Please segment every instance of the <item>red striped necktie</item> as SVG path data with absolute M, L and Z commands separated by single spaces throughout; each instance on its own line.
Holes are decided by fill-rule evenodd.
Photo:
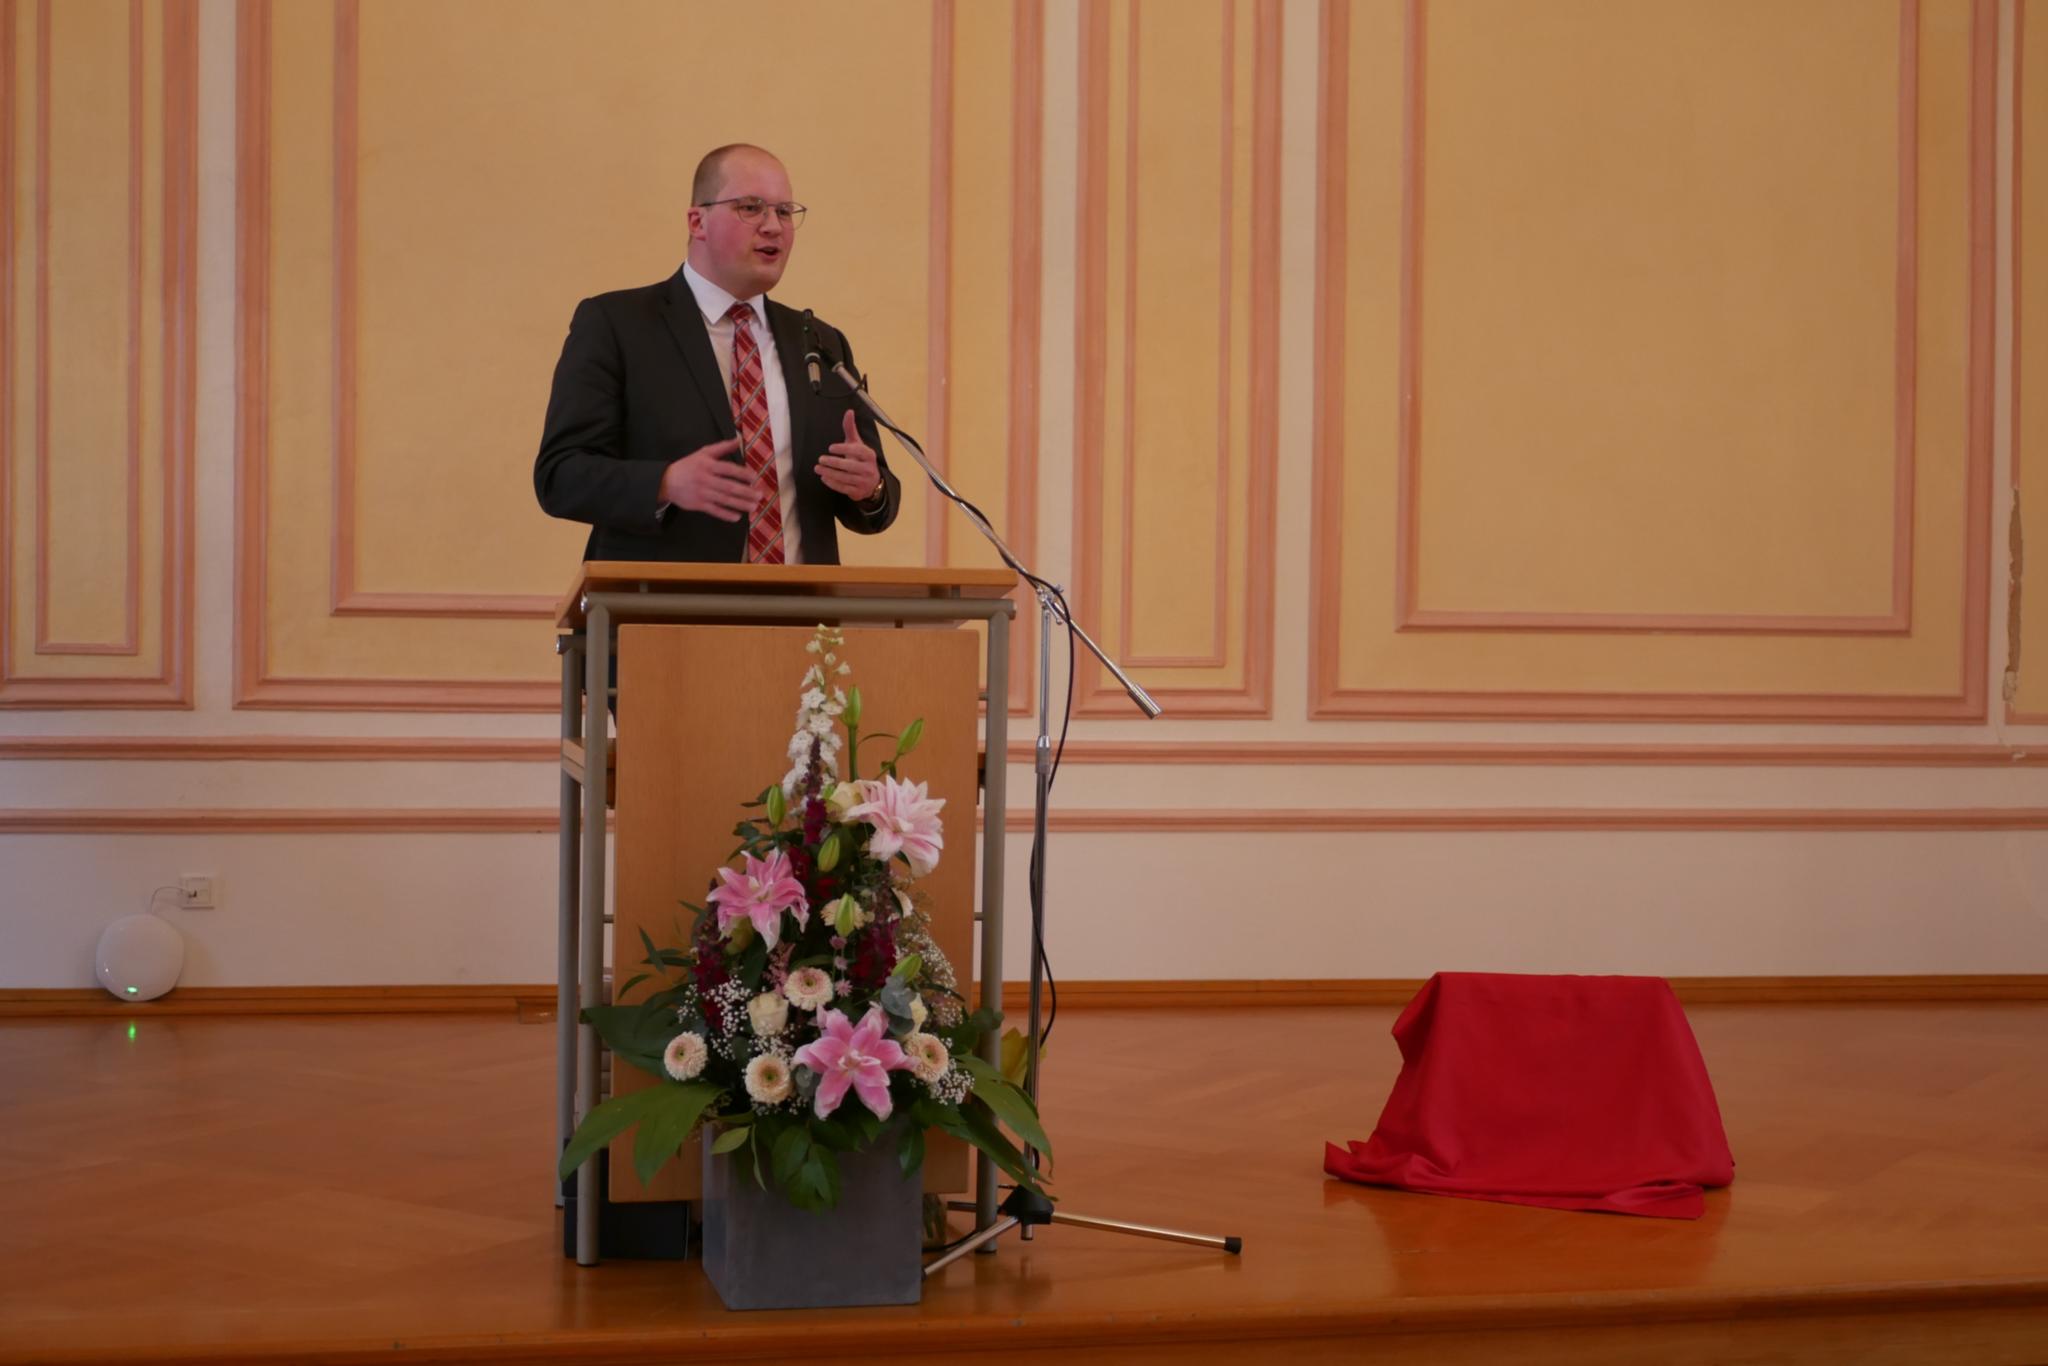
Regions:
M 754 311 L 747 303 L 735 303 L 725 316 L 733 323 L 732 378 L 732 407 L 746 465 L 756 478 L 757 500 L 749 521 L 745 555 L 746 563 L 785 563 L 781 503 L 760 351 L 753 332 Z

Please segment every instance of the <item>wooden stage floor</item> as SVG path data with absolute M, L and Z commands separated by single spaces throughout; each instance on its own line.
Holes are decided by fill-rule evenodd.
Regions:
M 1388 1008 L 1067 1011 L 1054 1037 L 1044 1110 L 1061 1158 L 1056 1189 L 1074 1212 L 1244 1236 L 1243 1256 L 1059 1227 L 948 1268 L 914 1308 L 794 1315 L 725 1313 L 693 1263 L 565 1263 L 549 1187 L 553 1029 L 500 1016 L 168 1017 L 0 1022 L 0 1362 L 711 1361 L 902 1362 L 945 1353 L 1004 1363 L 1056 1351 L 1067 1361 L 1382 1361 L 1409 1362 L 2048 1361 L 2048 1005 L 1693 1007 L 1738 1162 L 1738 1180 L 1691 1223 L 1540 1210 L 1350 1187 L 1320 1174 L 1322 1141 L 1366 1137 L 1397 1067 Z

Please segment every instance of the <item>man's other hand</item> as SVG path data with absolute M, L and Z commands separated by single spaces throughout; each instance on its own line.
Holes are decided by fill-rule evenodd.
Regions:
M 849 409 L 843 416 L 843 440 L 827 447 L 828 454 L 820 457 L 816 467 L 821 480 L 831 489 L 858 502 L 868 502 L 876 496 L 882 483 L 875 451 L 861 440 L 853 411 Z
M 723 458 L 740 448 L 738 437 L 707 445 L 671 463 L 662 476 L 661 493 L 662 501 L 684 509 L 706 513 L 728 522 L 735 522 L 752 513 L 759 498 L 756 479 L 748 469 Z

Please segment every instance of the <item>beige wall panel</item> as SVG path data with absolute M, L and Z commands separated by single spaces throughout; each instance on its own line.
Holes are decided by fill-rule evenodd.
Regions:
M 0 230 L 7 248 L 0 252 L 0 329 L 4 329 L 4 354 L 0 357 L 0 521 L 0 555 L 5 557 L 6 585 L 0 596 L 0 653 L 10 665 L 33 646 L 33 606 L 22 587 L 34 585 L 33 535 L 20 529 L 23 512 L 33 494 L 31 461 L 34 441 L 32 372 L 22 358 L 33 356 L 36 336 L 30 286 L 39 245 L 32 234 L 33 178 L 33 107 L 27 99 L 36 51 L 32 7 L 13 0 L 0 0 Z
M 1040 293 L 1038 245 L 1043 13 L 1038 0 L 945 2 L 935 11 L 943 17 L 937 39 L 950 66 L 934 98 L 950 95 L 950 112 L 941 103 L 933 139 L 951 147 L 940 173 L 938 210 L 944 217 L 944 236 L 935 234 L 934 275 L 943 278 L 932 323 L 932 345 L 943 350 L 944 365 L 930 397 L 935 448 L 954 487 L 977 506 L 1028 565 L 1035 560 L 1037 493 L 1037 387 Z M 964 518 L 941 499 L 929 498 L 925 534 L 930 563 L 999 568 L 1001 559 Z M 1013 627 L 1012 705 L 1023 706 L 1030 697 L 1036 625 L 1025 614 Z M 899 470 L 923 477 L 893 445 L 888 454 Z M 890 540 L 910 539 L 900 528 Z
M 929 0 L 895 0 L 884 13 L 809 2 L 780 20 L 805 37 L 779 58 L 775 99 L 752 99 L 737 76 L 728 95 L 690 96 L 691 53 L 742 52 L 758 40 L 758 15 L 645 2 L 571 13 L 537 1 L 496 7 L 485 25 L 472 5 L 343 3 L 255 6 L 244 36 L 268 56 L 268 449 L 260 454 L 265 526 L 244 528 L 250 557 L 262 532 L 261 639 L 244 654 L 243 695 L 263 697 L 267 681 L 453 680 L 542 685 L 524 699 L 540 706 L 554 666 L 539 602 L 567 583 L 585 532 L 540 516 L 529 478 L 554 361 L 577 298 L 667 277 L 683 258 L 689 175 L 700 153 L 724 141 L 753 140 L 784 151 L 798 194 L 812 210 L 781 292 L 847 330 L 886 407 L 912 431 L 927 424 L 933 8 Z M 908 479 L 905 514 L 891 535 L 843 545 L 849 563 L 925 562 L 923 496 Z M 396 615 L 334 615 L 337 544 L 348 550 L 339 582 Z M 353 477 L 337 497 L 337 452 Z
M 2048 559 L 2048 520 L 2039 504 L 2048 503 L 2048 403 L 2027 387 L 2039 368 L 2038 357 L 2048 340 L 2048 52 L 2048 14 L 2022 0 L 2016 5 L 2015 160 L 2012 172 L 2013 251 L 2012 436 L 2020 532 L 2036 566 L 2031 587 L 2020 593 L 2012 649 L 2019 666 L 2019 687 L 2011 700 L 2015 719 L 2048 723 L 2048 572 L 2037 567 Z
M 1900 144 L 1900 27 L 1896 5 L 1868 0 L 1652 5 L 1635 0 L 1555 0 L 1547 5 L 1435 4 L 1427 12 L 1415 340 L 1419 341 L 1418 604 L 1422 609 L 1888 617 L 1892 608 L 1900 183 L 1913 158 Z
M 1988 201 L 1973 169 L 1972 97 L 1990 77 L 1971 0 L 1788 9 L 1757 4 L 1644 6 L 1599 0 L 1553 7 L 1457 6 L 1334 0 L 1324 14 L 1345 39 L 1327 59 L 1325 175 L 1341 201 L 1326 205 L 1321 271 L 1329 294 L 1321 342 L 1314 714 L 1969 716 L 1981 708 L 1988 448 L 1972 438 L 1972 364 L 1987 364 L 1971 302 L 1990 260 L 1970 236 Z M 1899 52 L 1917 53 L 1912 535 L 1909 632 L 1711 619 L 1716 613 L 1813 615 L 1884 609 L 1890 527 L 1895 292 L 1876 262 L 1897 228 L 1880 161 L 1897 153 Z M 1403 382 L 1419 356 L 1424 583 L 1457 585 L 1459 608 L 1631 612 L 1602 630 L 1398 630 Z M 1623 127 L 1641 117 L 1677 136 L 1659 101 L 1597 57 L 1622 48 L 1659 53 L 1659 87 L 1725 87 L 1736 50 L 1754 54 L 1759 109 L 1700 121 L 1689 134 L 1699 148 L 1660 191 L 1660 157 Z M 1790 389 L 1782 356 L 1743 381 L 1735 343 L 1675 340 L 1666 313 L 1679 310 L 1723 332 L 1745 321 L 1695 283 L 1740 263 L 1707 239 L 1749 244 L 1744 283 L 1724 286 L 1763 348 L 1824 335 L 1819 320 L 1860 279 L 1880 297 L 1835 332 L 1843 353 L 1805 358 Z M 1756 149 L 1774 122 L 1803 119 L 1786 65 L 1877 126 L 1849 138 L 1845 166 L 1816 164 L 1795 204 L 1766 175 L 1793 177 L 1796 158 L 1759 169 Z M 1769 411 L 1818 415 L 1762 465 L 1687 434 L 1736 382 Z M 1519 453 L 1554 422 L 1523 423 L 1515 404 L 1540 404 L 1606 444 L 1562 477 L 1533 478 Z M 1659 362 L 1655 378 L 1629 370 L 1595 328 L 1589 281 L 1598 278 Z M 1678 185 L 1723 182 L 1723 169 L 1740 189 L 1706 233 L 1671 216 Z M 1404 279 L 1405 166 L 1418 170 L 1426 204 L 1418 272 Z M 1816 282 L 1804 258 L 1830 259 L 1829 223 L 1841 230 L 1855 272 Z M 1571 169 L 1543 134 L 1506 131 L 1560 123 L 1574 130 L 1584 168 Z M 1603 209 L 1585 220 L 1536 172 L 1548 167 Z M 1406 105 L 1417 72 L 1427 111 L 1418 159 Z M 1759 293 L 1748 276 L 1766 265 L 1804 283 Z M 1551 223 L 1501 222 L 1501 209 L 1549 204 Z M 1440 155 L 1458 159 L 1449 206 L 1434 196 Z M 1760 243 L 1797 230 L 1802 257 L 1768 257 Z M 1444 287 L 1454 306 L 1451 340 L 1431 340 Z M 1715 548 L 1690 510 L 1704 501 L 1718 509 Z M 1809 24 L 1839 15 L 1841 42 L 1819 44 Z M 1516 336 L 1518 353 L 1570 353 L 1519 361 L 1486 331 Z M 1420 349 L 1407 354 L 1404 303 L 1419 319 Z M 1547 293 L 1560 270 L 1578 275 L 1577 293 Z M 1642 158 L 1634 171 L 1606 163 L 1616 147 Z M 1734 510 L 1747 498 L 1771 506 L 1744 522 Z M 1641 427 L 1654 408 L 1667 434 L 1653 441 Z M 1495 554 L 1496 535 L 1519 547 L 1520 561 Z M 1862 204 L 1882 225 L 1848 223 Z M 1869 10 L 1890 15 L 1890 47 Z M 1718 379 L 1689 382 L 1710 361 Z M 1901 12 L 1920 19 L 1902 41 Z
M 130 306 L 140 301 L 130 255 L 140 235 L 140 196 L 130 189 L 138 149 L 131 144 L 130 120 L 141 101 L 139 61 L 131 62 L 131 13 L 126 0 L 78 0 L 48 10 L 48 88 L 34 95 L 48 121 L 38 151 L 39 227 L 47 227 L 37 303 L 45 331 L 36 357 L 40 394 L 49 405 L 39 421 L 38 487 L 39 577 L 38 649 L 56 654 L 132 651 L 130 574 L 139 571 L 128 508 L 140 470 L 128 366 L 140 340 Z
M 1265 711 L 1270 661 L 1273 305 L 1272 188 L 1276 184 L 1278 7 L 1243 1 L 1169 7 L 1104 0 L 1082 9 L 1083 73 L 1079 383 L 1083 392 L 1076 495 L 1079 608 L 1135 676 L 1188 714 Z M 1099 698 L 1100 678 L 1084 695 L 1083 714 L 1126 711 L 1121 694 Z
M 184 705 L 189 699 L 185 661 L 189 647 L 190 351 L 192 145 L 188 121 L 194 76 L 190 6 L 106 0 L 60 5 L 17 0 L 0 7 L 8 70 L 0 88 L 0 135 L 8 144 L 0 218 L 9 254 L 0 304 L 7 343 L 0 455 L 0 513 L 12 569 L 0 613 L 0 706 Z

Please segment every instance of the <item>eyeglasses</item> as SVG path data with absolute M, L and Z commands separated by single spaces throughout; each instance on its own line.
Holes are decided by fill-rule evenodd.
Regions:
M 772 209 L 781 223 L 792 228 L 799 225 L 807 212 L 806 205 L 792 202 L 770 203 L 757 197 L 740 197 L 704 202 L 695 206 L 707 208 L 722 204 L 731 206 L 742 221 L 757 224 L 766 212 Z

